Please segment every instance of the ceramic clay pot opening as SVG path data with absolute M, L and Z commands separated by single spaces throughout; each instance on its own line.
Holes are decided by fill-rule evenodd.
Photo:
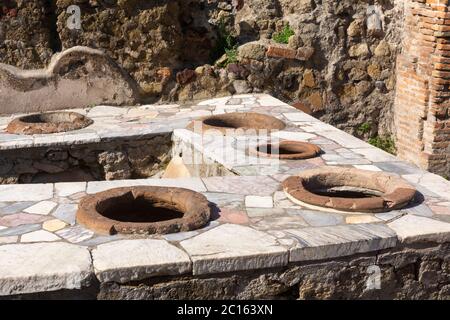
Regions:
M 322 196 L 334 197 L 362 199 L 363 198 L 373 198 L 381 196 L 383 193 L 379 191 L 361 187 L 339 186 L 335 187 L 328 187 L 309 190 L 313 193 Z
M 47 134 L 77 130 L 84 128 L 92 124 L 94 122 L 87 117 L 81 114 L 73 112 L 48 112 L 50 113 L 33 114 L 17 118 L 10 122 L 7 128 L 7 132 L 14 134 L 25 134 L 29 135 L 34 134 Z
M 302 172 L 298 175 L 287 178 L 283 183 L 283 188 L 288 197 L 295 203 L 316 209 L 324 208 L 330 211 L 357 212 L 384 212 L 405 207 L 413 200 L 416 193 L 415 189 L 400 178 L 388 174 L 351 168 L 331 167 L 324 167 L 316 169 L 308 170 Z
M 286 127 L 285 123 L 275 117 L 268 115 L 256 113 L 243 113 L 236 112 L 210 116 L 197 120 L 195 120 L 188 125 L 188 129 L 193 130 L 199 129 L 206 133 L 212 133 L 213 131 L 222 134 L 232 134 L 236 133 L 245 134 L 257 134 L 259 130 L 281 130 Z
M 96 208 L 99 214 L 110 219 L 122 222 L 144 223 L 164 221 L 175 219 L 183 218 L 185 209 L 174 203 L 165 202 L 153 197 L 147 197 L 144 195 L 135 196 L 131 191 L 120 196 L 103 200 L 104 201 L 99 202 Z
M 209 203 L 203 195 L 187 189 L 158 187 L 131 187 L 113 189 L 85 197 L 80 202 L 77 214 L 77 221 L 96 232 L 102 234 L 162 234 L 194 230 L 203 226 L 210 220 L 210 208 Z
M 259 157 L 272 158 L 277 158 L 285 160 L 295 160 L 312 158 L 317 156 L 321 153 L 321 149 L 317 146 L 313 144 L 303 142 L 295 141 L 282 141 L 278 143 L 273 143 L 269 142 L 260 144 L 256 146 L 250 146 L 248 150 L 250 155 L 254 155 Z

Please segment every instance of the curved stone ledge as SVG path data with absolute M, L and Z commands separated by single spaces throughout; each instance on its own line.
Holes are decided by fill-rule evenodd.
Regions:
M 34 112 L 87 107 L 94 104 L 126 105 L 137 103 L 139 92 L 138 87 L 132 78 L 128 75 L 111 59 L 101 51 L 85 47 L 77 46 L 54 55 L 47 69 L 22 70 L 10 65 L 0 64 L 0 114 L 6 114 L 26 112 Z

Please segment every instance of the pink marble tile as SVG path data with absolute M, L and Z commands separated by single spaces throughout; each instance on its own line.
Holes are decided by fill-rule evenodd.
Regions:
M 320 157 L 316 157 L 316 158 L 307 159 L 306 161 L 311 164 L 318 166 L 322 166 L 325 165 L 325 161 L 321 158 Z
M 429 206 L 433 213 L 438 214 L 446 215 L 450 215 L 450 209 L 449 207 L 445 207 L 433 205 L 431 205 Z
M 19 214 L 14 214 L 5 216 L 1 218 L 0 219 L 0 225 L 8 227 L 13 227 L 26 224 L 31 224 L 40 223 L 47 220 L 51 218 L 46 216 L 30 214 L 22 213 L 17 213 Z
M 249 219 L 246 213 L 242 211 L 231 209 L 225 208 L 221 208 L 219 214 L 220 216 L 218 220 L 221 222 L 223 222 L 235 224 L 245 224 L 249 223 Z
M 278 183 L 272 179 L 268 177 L 249 177 L 241 176 L 239 177 L 218 177 L 204 178 L 203 180 L 209 192 L 220 192 L 225 193 L 240 194 L 244 195 L 248 194 L 257 195 L 270 195 L 278 189 Z

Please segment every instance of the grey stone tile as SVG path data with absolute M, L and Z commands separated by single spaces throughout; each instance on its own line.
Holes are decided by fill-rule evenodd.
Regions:
M 449 223 L 450 223 L 450 215 L 447 215 L 437 214 L 432 217 L 437 220 L 444 222 Z
M 424 204 L 420 204 L 420 205 L 411 206 L 411 207 L 402 210 L 402 211 L 407 213 L 420 216 L 429 217 L 433 216 L 433 212 L 431 210 L 428 206 Z
M 78 225 L 71 227 L 60 230 L 56 232 L 55 233 L 59 236 L 72 243 L 79 243 L 89 239 L 93 237 L 94 233 L 91 231 L 86 229 L 79 225 Z
M 257 217 L 261 217 L 278 215 L 282 215 L 286 213 L 286 211 L 282 208 L 248 208 L 246 209 L 248 217 L 252 218 Z
M 422 171 L 418 168 L 410 164 L 403 162 L 375 162 L 374 165 L 375 165 L 384 171 L 393 173 L 401 175 L 408 174 L 420 174 Z
M 322 212 L 318 211 L 306 210 L 289 209 L 286 211 L 290 214 L 300 215 L 309 225 L 314 226 L 331 226 L 340 224 L 344 223 L 344 218 L 342 215 L 335 213 Z
M 387 212 L 379 213 L 375 214 L 375 217 L 380 219 L 384 221 L 390 221 L 400 217 L 406 214 L 400 211 L 389 211 L 391 212 Z
M 261 219 L 257 222 L 252 225 L 254 229 L 265 231 L 273 230 L 288 229 L 300 228 L 310 226 L 299 216 L 268 216 Z
M 21 225 L 1 230 L 0 231 L 0 236 L 9 236 L 20 235 L 41 229 L 41 225 L 39 224 L 24 224 L 26 225 Z
M 199 234 L 199 232 L 197 231 L 190 231 L 188 232 L 181 232 L 177 233 L 169 234 L 164 235 L 163 238 L 168 241 L 176 242 L 185 240 L 193 237 Z
M 217 273 L 244 270 L 251 270 L 264 268 L 277 267 L 286 265 L 288 260 L 288 252 L 286 248 L 278 244 L 276 238 L 265 233 L 244 226 L 229 224 L 225 224 L 192 238 L 181 242 L 180 244 L 189 255 L 193 262 L 193 271 L 194 275 Z
M 76 213 L 78 206 L 77 204 L 62 204 L 57 207 L 57 209 L 53 212 L 53 216 L 71 225 L 74 225 L 76 221 Z
M 110 242 L 122 239 L 125 237 L 121 235 L 116 235 L 99 236 L 77 243 L 81 246 L 94 247 L 101 244 Z
M 35 204 L 35 202 L 27 201 L 25 202 L 17 202 L 7 205 L 4 207 L 0 208 L 0 214 L 11 214 L 18 213 L 31 206 Z
M 202 193 L 207 197 L 208 201 L 209 201 L 215 204 L 220 207 L 225 206 L 235 208 L 243 208 L 244 206 L 244 195 L 236 194 L 221 193 L 209 192 Z
M 295 229 L 285 230 L 287 234 L 297 241 L 297 245 L 290 249 L 290 261 L 294 262 L 299 261 L 328 259 L 342 256 L 346 256 L 389 248 L 396 246 L 397 240 L 396 233 L 384 225 L 380 224 L 357 224 L 355 225 L 346 225 L 329 227 L 311 228 Z

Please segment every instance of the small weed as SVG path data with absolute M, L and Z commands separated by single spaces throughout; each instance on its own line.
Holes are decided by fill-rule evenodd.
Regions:
M 359 134 L 365 134 L 370 132 L 372 127 L 372 126 L 370 122 L 367 122 L 363 123 L 359 126 L 357 130 Z
M 228 64 L 230 60 L 234 62 L 237 60 L 237 42 L 236 40 L 227 29 L 224 21 L 222 19 L 218 26 L 218 36 L 216 44 L 211 53 L 211 58 L 214 62 L 225 54 L 226 54 L 228 59 L 224 66 Z
M 238 61 L 237 57 L 238 55 L 237 46 L 232 47 L 234 48 L 229 49 L 225 49 L 225 53 L 227 57 L 227 59 L 224 63 L 224 67 L 231 63 L 235 63 Z
M 290 37 L 295 34 L 295 33 L 292 28 L 288 25 L 285 26 L 282 31 L 274 34 L 272 38 L 275 42 L 280 43 L 287 44 Z
M 395 155 L 396 151 L 395 143 L 393 139 L 389 136 L 382 137 L 378 136 L 375 136 L 377 137 L 370 138 L 368 142 L 370 144 L 387 152 Z

